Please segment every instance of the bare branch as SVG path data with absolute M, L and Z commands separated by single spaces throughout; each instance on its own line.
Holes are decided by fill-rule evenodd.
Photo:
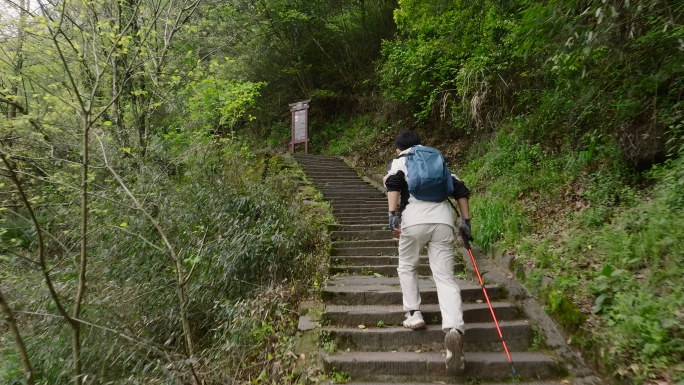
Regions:
M 160 251 L 166 253 L 164 252 L 168 251 L 156 245 L 150 241 L 145 238 L 142 234 L 132 232 L 128 230 L 123 227 L 119 226 L 108 225 L 107 227 L 109 227 L 117 229 L 136 237 L 140 238 L 142 240 L 150 246 Z
M 65 320 L 71 324 L 75 323 L 68 314 L 63 306 L 55 289 L 46 266 L 43 232 L 35 214 L 32 206 L 25 193 L 22 185 L 14 171 L 14 169 L 4 153 L 0 153 L 0 157 L 10 173 L 10 178 L 18 189 L 21 199 L 24 204 L 35 227 L 38 239 L 38 245 L 39 263 L 47 286 L 51 297 L 57 308 L 59 313 Z
M 168 357 L 170 356 L 170 352 L 165 351 L 162 347 L 156 346 L 155 344 L 137 339 L 137 338 L 127 335 L 118 331 L 114 329 L 92 323 L 78 318 L 73 318 L 75 322 L 102 330 L 112 333 L 122 338 L 135 344 L 136 345 L 140 345 L 155 351 L 158 355 Z M 57 315 L 47 313 L 24 311 L 17 311 L 16 314 L 21 314 L 34 315 L 48 317 L 60 317 Z

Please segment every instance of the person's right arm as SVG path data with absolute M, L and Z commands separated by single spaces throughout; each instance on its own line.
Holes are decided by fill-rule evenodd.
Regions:
M 402 187 L 402 183 L 406 183 L 405 180 L 403 171 L 397 169 L 393 161 L 387 168 L 387 174 L 383 179 L 385 186 L 387 189 L 389 226 L 394 235 L 399 235 L 400 231 L 400 228 L 395 228 L 396 222 L 395 218 L 400 217 L 401 213 L 399 212 Z

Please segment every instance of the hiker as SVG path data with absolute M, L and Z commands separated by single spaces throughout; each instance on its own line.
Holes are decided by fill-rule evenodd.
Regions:
M 399 257 L 398 272 L 403 298 L 403 309 L 407 312 L 403 326 L 414 330 L 426 328 L 426 324 L 420 311 L 421 302 L 417 271 L 420 251 L 427 245 L 430 266 L 436 286 L 442 319 L 442 329 L 446 334 L 445 338 L 447 371 L 454 375 L 462 373 L 465 367 L 465 358 L 463 354 L 463 341 L 464 325 L 460 290 L 454 277 L 454 242 L 456 238 L 456 229 L 447 196 L 452 196 L 457 199 L 464 220 L 457 230 L 471 240 L 470 221 L 468 203 L 469 191 L 465 184 L 448 171 L 442 156 L 437 150 L 421 145 L 421 139 L 417 133 L 406 131 L 397 136 L 395 142 L 397 158 L 392 161 L 383 180 L 387 189 L 390 230 L 399 238 L 398 251 Z M 418 173 L 415 166 L 421 162 L 427 172 L 443 172 L 444 176 L 437 185 L 429 186 L 431 180 L 419 180 L 425 177 L 425 173 Z M 416 183 L 425 183 L 420 190 L 414 188 Z

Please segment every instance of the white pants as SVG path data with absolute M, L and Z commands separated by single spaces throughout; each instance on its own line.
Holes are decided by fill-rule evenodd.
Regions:
M 405 311 L 420 310 L 421 301 L 418 283 L 418 275 L 416 270 L 420 262 L 418 256 L 427 243 L 430 266 L 437 289 L 438 299 L 442 316 L 442 329 L 446 331 L 455 328 L 462 332 L 464 331 L 461 294 L 454 276 L 454 259 L 453 246 L 455 239 L 454 229 L 450 226 L 445 224 L 421 224 L 407 227 L 402 229 L 399 241 L 399 251 L 398 274 L 403 295 L 403 307 Z

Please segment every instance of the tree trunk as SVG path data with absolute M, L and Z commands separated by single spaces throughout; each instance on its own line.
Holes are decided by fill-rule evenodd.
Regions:
M 35 384 L 33 376 L 32 368 L 25 345 L 18 329 L 17 324 L 11 309 L 6 301 L 2 292 L 0 290 L 0 307 L 5 317 L 5 319 L 13 336 L 20 358 L 24 371 L 25 378 L 28 385 L 33 385 Z
M 82 140 L 82 157 L 81 202 L 81 224 L 80 235 L 81 239 L 80 248 L 80 259 L 78 271 L 78 285 L 77 292 L 73 307 L 72 318 L 79 318 L 82 303 L 86 287 L 88 224 L 88 183 L 89 161 L 89 132 L 91 124 L 89 112 L 84 112 L 84 118 Z M 80 323 L 75 322 L 71 324 L 72 326 L 73 335 L 72 337 L 73 369 L 76 385 L 82 385 L 82 364 L 80 354 L 81 350 L 80 333 Z
M 14 65 L 14 75 L 20 77 L 24 62 L 23 49 L 24 35 L 25 37 L 24 27 L 26 20 L 26 10 L 28 5 L 26 0 L 20 0 L 19 2 L 20 14 L 17 37 L 18 43 L 16 58 Z M 10 90 L 10 94 L 16 98 L 18 96 L 19 86 L 19 81 L 14 81 Z M 17 106 L 13 104 L 10 104 L 8 110 L 8 118 L 11 119 L 16 118 Z

